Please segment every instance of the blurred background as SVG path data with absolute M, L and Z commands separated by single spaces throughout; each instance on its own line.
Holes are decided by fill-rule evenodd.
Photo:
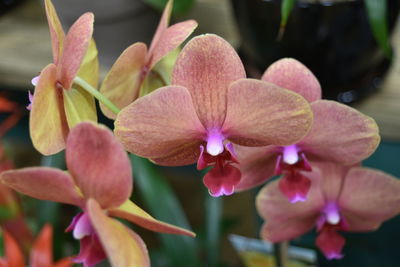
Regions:
M 322 84 L 324 97 L 349 104 L 375 119 L 380 127 L 382 142 L 375 154 L 365 161 L 364 165 L 380 169 L 400 178 L 400 61 L 398 56 L 400 47 L 400 29 L 398 25 L 399 0 L 388 0 L 384 19 L 391 45 L 388 52 L 383 49 L 373 32 L 364 0 L 300 0 L 296 1 L 283 33 L 281 26 L 281 0 L 176 0 L 171 23 L 193 18 L 200 23 L 193 36 L 204 33 L 215 33 L 223 37 L 237 49 L 245 64 L 249 77 L 259 78 L 268 65 L 281 57 L 293 57 L 300 60 L 314 72 Z M 223 266 L 278 266 L 279 262 L 274 262 L 274 247 L 259 240 L 258 231 L 262 222 L 256 213 L 254 202 L 258 189 L 218 199 L 211 198 L 202 185 L 201 174 L 196 171 L 194 166 L 179 168 L 156 167 L 141 158 L 132 158 L 135 169 L 135 190 L 133 196 L 134 201 L 158 219 L 190 228 L 198 234 L 198 238 L 194 239 L 155 234 L 132 226 L 142 237 L 148 246 L 152 259 L 152 267 Z M 49 157 L 43 157 L 33 148 L 29 138 L 28 112 L 25 108 L 28 104 L 28 90 L 34 90 L 30 82 L 51 60 L 51 44 L 42 0 L 0 0 L 0 158 L 2 166 L 11 163 L 16 167 L 44 165 L 65 168 L 62 153 Z M 132 43 L 139 41 L 149 44 L 159 20 L 165 0 L 53 0 L 65 30 L 85 11 L 95 12 L 95 26 L 94 37 L 98 47 L 102 78 L 121 52 Z M 288 266 L 328 266 L 361 267 L 377 266 L 394 267 L 400 266 L 398 255 L 400 235 L 400 218 L 395 218 L 388 222 L 377 232 L 365 234 L 347 234 L 344 260 L 327 262 L 314 250 L 313 233 L 293 241 L 294 245 L 311 250 L 291 251 L 290 255 L 298 260 Z M 56 259 L 79 252 L 76 242 L 64 232 L 76 210 L 71 207 L 23 197 L 21 203 L 27 226 L 35 236 L 46 222 L 51 223 L 55 229 L 54 254 Z M 0 207 L 0 223 L 9 224 L 14 215 L 7 214 Z M 112 128 L 112 122 L 101 116 L 101 122 Z M 32 239 L 31 233 L 20 238 L 26 241 Z

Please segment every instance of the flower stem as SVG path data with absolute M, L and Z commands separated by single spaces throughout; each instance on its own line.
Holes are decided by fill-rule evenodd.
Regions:
M 114 113 L 117 114 L 120 112 L 120 109 L 116 106 L 108 99 L 103 95 L 96 89 L 80 77 L 76 76 L 74 79 L 74 83 L 78 84 L 80 86 L 85 90 L 95 97 L 97 99 L 103 104 L 110 110 Z

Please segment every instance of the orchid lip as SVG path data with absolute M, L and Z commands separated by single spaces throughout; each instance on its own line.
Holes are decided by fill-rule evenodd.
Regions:
M 284 146 L 283 149 L 283 161 L 288 164 L 292 165 L 298 162 L 299 160 L 298 152 L 298 148 L 295 143 L 294 145 Z
M 87 214 L 85 212 L 78 220 L 75 225 L 73 231 L 73 237 L 78 240 L 79 240 L 91 234 L 92 234 L 93 231 L 91 223 L 89 218 Z
M 216 156 L 220 154 L 224 151 L 224 144 L 223 146 L 224 136 L 218 131 L 213 130 L 209 132 L 207 139 L 207 144 L 206 149 L 209 154 L 213 156 Z
M 324 212 L 326 217 L 326 221 L 330 224 L 332 225 L 336 225 L 340 222 L 341 218 L 339 211 L 339 209 L 336 204 L 337 203 L 329 203 L 325 208 Z

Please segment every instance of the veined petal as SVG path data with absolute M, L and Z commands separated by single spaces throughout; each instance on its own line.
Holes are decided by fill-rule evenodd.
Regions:
M 135 204 L 132 201 L 128 200 L 118 208 L 109 209 L 108 212 L 109 216 L 114 216 L 128 220 L 142 227 L 152 231 L 171 234 L 180 234 L 195 237 L 195 233 L 173 225 L 159 221 L 154 218 Z
M 45 7 L 47 19 L 50 31 L 50 34 L 52 46 L 52 51 L 54 64 L 58 64 L 62 52 L 64 39 L 65 35 L 61 25 L 61 23 L 59 19 L 55 9 L 51 1 L 52 0 L 45 0 Z
M 139 92 L 141 81 L 142 69 L 145 65 L 145 61 L 147 53 L 147 46 L 143 43 L 136 43 L 126 48 L 116 61 L 105 78 L 100 88 L 100 92 L 119 108 L 122 109 L 134 101 L 139 96 Z M 102 111 L 108 118 L 115 119 L 117 116 L 106 107 L 100 103 L 100 107 Z
M 72 25 L 65 38 L 65 40 L 62 55 L 60 59 L 57 72 L 57 76 L 59 81 L 62 85 L 64 89 L 70 89 L 72 85 L 74 79 L 77 74 L 83 60 L 85 56 L 91 40 L 93 29 L 93 25 L 94 17 L 92 13 L 85 13 Z
M 308 134 L 299 144 L 306 152 L 308 158 L 313 159 L 313 158 L 333 161 L 347 165 L 351 165 L 361 161 L 371 155 L 377 147 L 380 141 L 379 131 L 378 127 L 373 119 L 352 108 L 334 101 L 324 100 L 318 100 L 311 104 L 312 110 L 314 114 L 314 120 L 312 128 Z
M 103 126 L 88 122 L 84 122 L 79 124 L 71 130 L 67 140 L 66 159 L 68 168 L 77 185 L 82 192 L 85 198 L 94 198 L 104 208 L 115 207 L 120 205 L 128 199 L 132 191 L 132 172 L 130 162 L 124 149 L 120 143 L 115 138 L 110 130 Z
M 312 102 L 321 99 L 321 87 L 317 79 L 311 71 L 305 66 L 300 62 L 295 59 L 291 58 L 285 58 L 279 60 L 275 62 L 267 68 L 262 77 L 262 80 L 278 85 L 278 86 L 295 92 L 302 95 L 308 102 Z
M 195 109 L 198 115 L 200 120 L 206 129 L 221 128 L 226 115 L 227 103 L 227 91 L 230 84 L 238 79 L 246 77 L 245 70 L 239 57 L 231 45 L 219 36 L 212 34 L 207 34 L 192 38 L 183 49 L 178 58 L 172 74 L 172 84 L 186 87 L 189 91 L 192 97 Z
M 148 55 L 152 55 L 154 48 L 157 44 L 164 32 L 168 27 L 170 19 L 173 6 L 173 0 L 169 0 L 164 8 L 162 15 L 155 33 L 151 42 Z M 146 61 L 150 60 L 148 59 L 148 57 Z
M 4 266 L 11 267 L 25 267 L 23 254 L 22 254 L 21 250 L 18 246 L 17 242 L 15 240 L 7 231 L 3 231 L 4 244 L 5 252 L 6 263 L 8 263 Z
M 98 86 L 99 72 L 98 51 L 94 40 L 93 37 L 90 41 L 89 46 L 83 59 L 82 63 L 79 68 L 77 76 L 81 77 L 84 80 L 95 88 Z M 88 93 L 86 94 L 90 95 L 93 100 L 93 97 Z
M 21 193 L 37 199 L 45 200 L 64 203 L 79 206 L 81 206 L 83 200 L 75 185 L 71 176 L 67 173 L 60 170 L 46 167 L 32 167 L 16 170 L 12 170 L 1 173 L 0 179 L 2 183 Z
M 95 42 L 92 37 L 90 42 L 89 47 L 86 52 L 86 54 L 80 67 L 77 76 L 78 76 L 87 82 L 95 88 L 99 87 L 98 86 L 99 76 L 99 70 L 98 53 L 97 48 Z M 80 94 L 84 97 L 86 104 L 83 104 L 87 107 L 86 111 L 91 113 L 89 120 L 97 121 L 96 107 L 94 97 L 88 92 L 75 83 L 74 88 L 78 90 Z
M 198 160 L 200 153 L 200 146 L 205 144 L 203 141 L 193 140 L 195 141 L 190 142 L 183 146 L 182 146 L 163 157 L 159 157 L 151 158 L 150 160 L 158 165 L 167 166 L 178 166 L 189 165 L 194 163 Z
M 73 88 L 69 90 L 63 90 L 63 96 L 65 112 L 69 128 L 71 129 L 81 122 L 86 121 L 97 121 L 97 116 L 94 101 L 90 100 L 83 94 L 81 90 Z
M 88 199 L 87 206 L 88 212 L 93 225 L 98 235 L 109 260 L 114 267 L 128 267 L 137 266 L 150 267 L 150 262 L 146 246 L 139 236 L 128 229 L 123 225 L 117 221 L 105 215 L 96 201 L 92 199 Z
M 280 151 L 279 151 L 277 146 L 257 147 L 247 147 L 235 145 L 235 150 L 237 154 L 240 165 L 239 165 L 242 176 L 240 183 L 236 187 L 236 191 L 241 191 L 249 189 L 257 186 L 263 183 L 274 176 L 274 172 L 277 162 L 277 158 Z
M 204 139 L 206 134 L 204 128 L 198 118 L 193 106 L 191 97 L 187 89 L 179 86 L 167 86 L 159 89 L 139 99 L 124 109 L 119 113 L 115 122 L 115 134 L 129 152 L 134 153 L 140 156 L 150 158 L 164 158 L 175 154 L 175 151 L 182 150 Z
M 192 20 L 185 21 L 175 24 L 168 28 L 163 31 L 159 38 L 152 48 L 149 54 L 150 58 L 150 62 L 146 65 L 151 69 L 165 56 L 170 52 L 179 46 L 194 30 L 198 25 L 196 21 Z
M 223 127 L 223 133 L 234 143 L 247 146 L 284 145 L 289 145 L 294 143 L 306 135 L 311 126 L 312 120 L 312 113 L 309 103 L 300 95 L 267 82 L 251 79 L 241 79 L 231 84 L 228 90 L 227 115 Z
M 68 131 L 68 127 L 65 116 L 61 91 L 56 86 L 56 66 L 53 64 L 48 64 L 41 73 L 38 84 L 35 89 L 35 93 L 30 114 L 30 119 L 29 123 L 30 127 L 30 134 L 33 145 L 39 152 L 45 155 L 55 154 L 65 148 L 65 142 Z
M 309 197 L 306 202 L 301 202 L 293 204 L 289 202 L 285 196 L 280 192 L 278 184 L 279 181 L 275 181 L 266 185 L 259 193 L 257 197 L 256 204 L 259 215 L 264 218 L 266 222 L 261 231 L 261 237 L 272 242 L 276 242 L 288 240 L 295 238 L 307 232 L 312 229 L 317 219 L 324 204 L 324 199 L 318 187 L 312 187 L 309 194 Z
M 376 230 L 382 222 L 400 213 L 400 180 L 381 171 L 367 168 L 357 167 L 353 167 L 347 174 L 345 179 L 342 191 L 340 195 L 338 204 L 343 215 L 349 226 L 349 231 L 367 231 Z
M 52 246 L 53 233 L 52 229 L 50 225 L 46 224 L 42 229 L 39 234 L 35 241 L 31 250 L 30 256 L 30 260 L 29 262 L 31 267 L 49 267 L 53 265 L 53 250 L 52 252 L 53 244 Z

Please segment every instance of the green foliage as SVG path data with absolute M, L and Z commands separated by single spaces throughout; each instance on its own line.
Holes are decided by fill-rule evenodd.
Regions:
M 194 0 L 174 0 L 173 13 L 173 15 L 180 15 L 185 13 L 193 6 Z M 143 0 L 144 2 L 157 9 L 161 11 L 163 10 L 168 0 Z
M 138 188 L 144 202 L 149 210 L 151 215 L 157 219 L 190 230 L 190 226 L 179 202 L 171 188 L 164 178 L 155 168 L 155 166 L 146 159 L 134 155 L 130 155 L 131 160 L 134 170 L 135 184 Z M 167 255 L 166 259 L 171 260 L 167 266 L 198 266 L 197 248 L 196 239 L 188 236 L 160 234 L 159 236 L 165 252 Z
M 388 28 L 387 21 L 386 17 L 387 17 L 387 0 L 365 0 L 365 5 L 370 24 L 372 32 L 378 44 L 388 58 L 392 58 L 392 51 L 390 46 Z

